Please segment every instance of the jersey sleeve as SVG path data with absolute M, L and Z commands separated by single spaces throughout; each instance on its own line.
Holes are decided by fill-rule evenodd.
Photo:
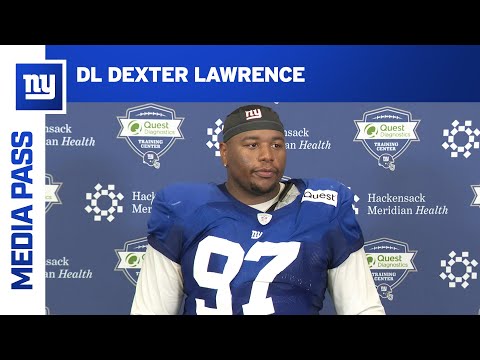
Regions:
M 369 268 L 364 249 L 362 248 L 353 253 L 339 266 L 328 271 L 328 289 L 334 304 L 337 315 L 385 315 L 385 310 L 382 304 L 375 285 L 371 272 Z
M 353 205 L 354 193 L 344 185 L 341 183 L 338 191 L 339 197 L 338 209 L 334 223 L 334 228 L 333 235 L 330 240 L 331 261 L 329 268 L 334 268 L 340 265 L 348 258 L 350 254 L 358 250 L 363 247 L 364 243 L 363 233 L 359 224 L 352 206 Z
M 153 248 L 161 253 L 174 262 L 179 263 L 183 239 L 183 231 L 181 218 L 178 216 L 176 211 L 174 211 L 172 203 L 168 198 L 164 190 L 160 190 L 156 195 L 152 204 L 152 209 L 150 217 L 147 224 L 148 234 L 148 242 Z
M 142 267 L 137 281 L 135 293 L 131 308 L 130 315 L 174 315 L 179 314 L 183 303 L 183 279 L 180 265 L 172 261 L 165 256 L 148 245 L 143 258 Z

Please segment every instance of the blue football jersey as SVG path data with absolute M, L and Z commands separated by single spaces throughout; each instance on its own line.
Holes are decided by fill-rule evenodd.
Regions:
M 331 179 L 291 179 L 300 193 L 293 202 L 269 213 L 264 213 L 240 202 L 229 194 L 224 184 L 208 184 L 184 183 L 167 186 L 156 194 L 148 224 L 148 240 L 150 245 L 181 266 L 183 275 L 185 296 L 184 314 L 318 314 L 322 307 L 327 287 L 327 270 L 339 266 L 351 253 L 360 249 L 364 244 L 363 236 L 352 207 L 354 193 L 343 184 Z

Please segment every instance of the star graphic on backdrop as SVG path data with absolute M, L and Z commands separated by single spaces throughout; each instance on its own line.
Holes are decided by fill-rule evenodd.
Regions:
M 53 178 L 51 174 L 46 173 L 45 176 L 45 212 L 49 211 L 53 205 L 58 204 L 62 204 L 62 202 L 58 194 L 60 187 L 64 184 L 61 182 L 57 182 L 53 181 Z
M 475 196 L 470 206 L 476 206 L 480 207 L 480 185 L 471 185 L 472 191 L 474 192 Z

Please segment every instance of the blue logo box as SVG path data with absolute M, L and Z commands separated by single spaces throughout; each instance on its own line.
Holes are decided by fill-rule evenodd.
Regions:
M 63 110 L 63 93 L 65 90 L 63 87 L 63 64 L 50 64 L 45 63 L 41 64 L 16 64 L 16 110 L 34 110 L 57 111 Z

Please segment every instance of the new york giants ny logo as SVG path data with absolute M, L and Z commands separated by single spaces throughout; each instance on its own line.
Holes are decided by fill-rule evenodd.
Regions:
M 45 63 L 27 64 L 16 64 L 16 110 L 42 110 L 48 113 L 61 114 L 66 114 L 66 60 L 46 60 Z
M 254 110 L 249 110 L 245 111 L 246 116 L 246 120 L 249 120 L 257 118 L 261 118 L 262 116 L 261 110 L 259 109 L 252 109 Z
M 252 230 L 251 239 L 255 239 L 255 240 L 260 238 L 263 234 L 263 232 L 254 230 Z
M 55 98 L 55 74 L 24 74 L 23 78 L 25 82 L 25 99 L 30 100 L 51 100 Z

